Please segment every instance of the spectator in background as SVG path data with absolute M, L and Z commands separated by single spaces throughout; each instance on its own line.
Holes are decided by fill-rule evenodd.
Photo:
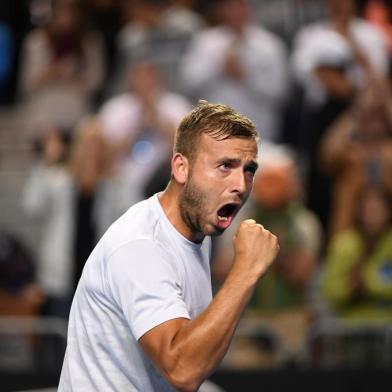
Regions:
M 302 26 L 316 21 L 325 16 L 325 8 L 323 0 L 265 0 L 251 0 L 251 2 L 255 7 L 256 20 L 260 22 L 264 27 L 281 37 L 286 43 L 289 48 L 291 48 L 293 38 L 295 34 Z
M 215 11 L 220 23 L 216 27 L 206 28 L 195 34 L 182 60 L 180 70 L 181 82 L 185 92 L 195 99 L 202 98 L 214 102 L 222 102 L 237 108 L 241 112 L 253 119 L 264 138 L 276 141 L 280 136 L 280 125 L 281 110 L 288 87 L 286 50 L 283 42 L 275 35 L 251 23 L 251 7 L 247 0 L 216 0 L 215 5 Z
M 100 36 L 86 27 L 86 22 L 77 1 L 57 0 L 54 3 L 52 18 L 45 27 L 32 30 L 25 39 L 23 46 L 20 68 L 20 80 L 21 98 L 27 112 L 26 121 L 33 127 L 41 127 L 53 123 L 72 128 L 91 108 L 94 95 L 100 87 L 104 74 L 104 63 L 102 42 Z
M 108 227 L 126 209 L 121 207 L 123 202 L 121 182 L 111 164 L 111 152 L 101 133 L 99 123 L 93 119 L 88 119 L 81 124 L 72 142 L 67 160 L 66 147 L 58 129 L 50 129 L 44 134 L 42 155 L 30 174 L 23 196 L 23 208 L 30 217 L 42 217 L 42 239 L 39 247 L 38 270 L 38 280 L 47 298 L 44 309 L 45 314 L 55 315 L 67 318 L 71 299 L 85 261 L 98 239 Z
M 285 346 L 294 355 L 298 353 L 306 333 L 310 316 L 307 301 L 308 287 L 319 258 L 322 235 L 321 226 L 315 214 L 308 210 L 302 201 L 303 189 L 294 157 L 290 150 L 282 146 L 269 146 L 264 144 L 263 157 L 260 163 L 260 170 L 256 175 L 251 200 L 251 204 L 243 215 L 238 219 L 251 218 L 259 222 L 268 230 L 273 230 L 278 234 L 280 243 L 280 251 L 272 268 L 269 273 L 257 286 L 248 307 L 248 317 L 261 319 L 264 325 L 269 325 L 280 334 Z M 222 280 L 230 266 L 230 261 L 233 255 L 229 243 L 233 232 L 223 233 L 222 239 L 216 245 L 213 269 L 215 279 Z
M 348 322 L 359 322 L 367 324 L 377 322 L 391 323 L 392 317 L 392 203 L 391 194 L 381 187 L 373 186 L 365 186 L 355 200 L 355 216 L 352 226 L 346 230 L 338 233 L 332 238 L 326 257 L 325 269 L 322 282 L 322 292 L 338 318 Z
M 113 80 L 108 87 L 108 94 L 112 95 L 123 92 L 127 85 L 126 81 L 129 67 L 136 62 L 145 59 L 153 60 L 158 66 L 164 77 L 169 88 L 173 90 L 177 90 L 177 73 L 178 61 L 191 35 L 190 26 L 177 19 L 174 22 L 170 14 L 172 11 L 175 15 L 175 9 L 170 9 L 171 1 L 167 0 L 136 0 L 125 3 L 125 14 L 126 20 L 117 37 L 117 55 L 115 71 Z
M 320 165 L 324 172 L 332 178 L 332 204 L 331 215 L 329 219 L 329 236 L 333 235 L 352 226 L 354 219 L 354 213 L 355 201 L 359 195 L 360 190 L 367 186 L 382 186 L 392 193 L 392 100 L 389 82 L 383 79 L 375 81 L 359 94 L 353 105 L 328 129 L 321 143 L 319 153 Z
M 293 68 L 297 81 L 303 92 L 303 102 L 301 110 L 301 122 L 299 126 L 298 147 L 304 159 L 304 164 L 308 169 L 307 183 L 308 193 L 308 206 L 317 213 L 324 227 L 327 228 L 330 211 L 330 185 L 328 179 L 318 165 L 318 153 L 320 142 L 326 130 L 339 115 L 350 105 L 357 89 L 363 88 L 375 77 L 386 75 L 388 68 L 388 52 L 386 42 L 381 32 L 369 23 L 362 19 L 355 16 L 355 0 L 326 0 L 329 15 L 327 20 L 318 22 L 304 27 L 297 33 L 292 58 Z
M 102 122 L 103 130 L 106 138 L 116 151 L 122 162 L 124 171 L 124 176 L 129 182 L 129 189 L 128 204 L 130 205 L 142 199 L 144 188 L 153 174 L 161 164 L 170 159 L 175 130 L 183 116 L 190 111 L 191 106 L 186 98 L 178 94 L 170 92 L 165 89 L 161 74 L 158 68 L 153 62 L 143 61 L 130 66 L 128 73 L 128 92 L 113 97 L 102 106 L 99 115 Z
M 327 19 L 307 25 L 300 29 L 296 35 L 292 58 L 293 64 L 293 70 L 298 80 L 305 89 L 307 101 L 311 105 L 316 106 L 324 102 L 329 94 L 345 97 L 351 95 L 353 87 L 364 87 L 373 75 L 387 75 L 389 60 L 386 40 L 381 32 L 371 24 L 355 15 L 355 0 L 325 0 L 329 14 Z M 336 68 L 341 69 L 344 73 L 337 73 Z

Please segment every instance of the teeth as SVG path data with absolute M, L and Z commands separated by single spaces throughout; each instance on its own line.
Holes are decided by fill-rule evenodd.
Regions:
M 218 215 L 218 220 L 223 221 L 227 221 L 228 219 L 228 217 L 222 217 Z

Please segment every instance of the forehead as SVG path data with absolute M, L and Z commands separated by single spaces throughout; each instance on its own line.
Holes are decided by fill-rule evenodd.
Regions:
M 218 140 L 206 134 L 202 134 L 200 137 L 197 156 L 201 156 L 208 157 L 215 160 L 224 157 L 243 159 L 251 159 L 256 160 L 258 151 L 257 141 L 252 138 L 230 138 L 222 140 Z

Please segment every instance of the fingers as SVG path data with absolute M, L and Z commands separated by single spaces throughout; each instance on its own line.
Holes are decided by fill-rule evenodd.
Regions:
M 257 223 L 254 219 L 247 219 L 242 222 L 243 223 L 253 225 L 255 225 L 261 228 L 261 229 L 265 229 L 264 228 L 261 224 Z
M 253 219 L 247 219 L 242 222 L 243 223 L 252 224 L 256 224 L 256 221 Z

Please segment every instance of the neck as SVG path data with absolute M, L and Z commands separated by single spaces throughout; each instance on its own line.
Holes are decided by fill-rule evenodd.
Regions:
M 194 232 L 186 223 L 183 218 L 181 214 L 180 207 L 182 186 L 171 179 L 166 189 L 158 195 L 158 199 L 166 216 L 177 231 L 187 239 L 193 242 L 198 243 L 202 242 L 204 238 L 204 234 L 198 232 Z

